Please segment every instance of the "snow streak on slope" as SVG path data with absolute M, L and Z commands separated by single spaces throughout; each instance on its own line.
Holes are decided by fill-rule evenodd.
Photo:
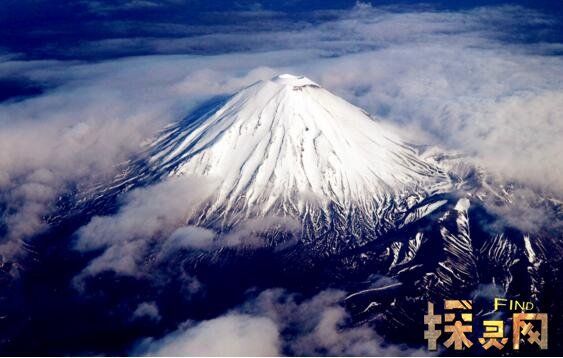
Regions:
M 392 129 L 370 117 L 367 113 L 325 90 L 309 79 L 285 74 L 247 87 L 222 104 L 197 118 L 181 122 L 168 129 L 153 143 L 148 161 L 149 167 L 160 176 L 173 175 L 192 175 L 219 179 L 220 184 L 213 202 L 207 205 L 197 224 L 209 223 L 222 228 L 231 227 L 241 221 L 255 216 L 291 216 L 300 218 L 310 236 L 317 236 L 337 225 L 342 232 L 340 236 L 360 236 L 367 234 L 367 239 L 395 226 L 395 221 L 407 214 L 408 209 L 431 195 L 447 191 L 450 187 L 449 178 L 440 168 L 422 159 L 415 149 L 404 143 Z
M 453 211 L 447 213 L 439 221 L 440 225 L 440 233 L 444 241 L 443 246 L 445 257 L 445 261 L 439 263 L 439 267 L 436 272 L 438 276 L 442 292 L 447 292 L 448 289 L 457 289 L 465 285 L 472 287 L 478 279 L 477 266 L 475 259 L 474 250 L 469 228 L 469 219 L 468 212 L 470 205 L 470 201 L 466 198 L 462 198 L 457 203 Z

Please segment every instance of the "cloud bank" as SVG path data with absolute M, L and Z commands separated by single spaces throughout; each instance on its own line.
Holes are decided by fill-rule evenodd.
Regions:
M 156 264 L 165 262 L 181 250 L 196 250 L 208 252 L 225 248 L 261 248 L 269 245 L 261 234 L 272 229 L 282 232 L 299 233 L 302 224 L 293 218 L 271 216 L 259 219 L 251 219 L 244 221 L 227 232 L 221 233 L 205 228 L 187 224 L 188 219 L 197 217 L 198 210 L 210 200 L 212 200 L 216 182 L 208 178 L 197 178 L 186 176 L 168 178 L 156 184 L 136 189 L 127 194 L 120 205 L 119 211 L 115 215 L 95 216 L 84 226 L 79 229 L 74 247 L 78 252 L 88 252 L 102 249 L 102 254 L 92 260 L 77 279 L 79 281 L 86 276 L 94 276 L 102 272 L 109 271 L 122 275 L 141 277 L 147 275 L 151 270 L 152 265 L 147 262 L 146 257 L 156 257 Z
M 192 327 L 184 329 L 182 328 L 159 340 L 150 342 L 148 349 L 145 353 L 149 355 L 162 356 L 279 356 L 279 332 L 274 322 L 265 317 L 257 317 L 241 314 L 229 314 L 210 320 L 201 322 Z
M 99 249 L 104 249 L 103 254 L 93 260 L 83 273 L 89 275 L 94 275 L 100 272 L 108 270 L 121 274 L 137 276 L 144 274 L 142 262 L 149 254 L 150 245 L 153 239 L 160 237 L 166 254 L 173 248 L 180 248 L 185 245 L 186 239 L 178 237 L 178 229 L 173 233 L 174 229 L 183 225 L 184 221 L 212 194 L 213 186 L 211 182 L 187 177 L 180 177 L 170 179 L 149 187 L 137 189 L 128 194 L 124 204 L 116 215 L 104 216 L 96 216 L 86 225 L 81 228 L 78 233 L 79 237 L 75 245 L 76 249 L 84 252 Z M 189 243 L 194 247 L 199 243 L 209 243 L 214 236 L 204 229 L 198 230 L 189 230 L 190 238 Z M 184 228 L 183 235 L 189 229 Z
M 186 322 L 175 331 L 159 339 L 147 338 L 135 347 L 132 353 L 139 354 L 170 356 L 222 356 L 226 355 L 243 356 L 278 356 L 282 355 L 305 356 L 327 355 L 332 356 L 398 356 L 425 355 L 425 351 L 385 343 L 382 337 L 378 336 L 373 329 L 365 325 L 353 326 L 348 325 L 349 316 L 339 303 L 344 296 L 343 292 L 332 290 L 323 291 L 311 298 L 305 300 L 279 289 L 271 289 L 262 292 L 258 297 L 249 301 L 225 315 L 198 323 Z

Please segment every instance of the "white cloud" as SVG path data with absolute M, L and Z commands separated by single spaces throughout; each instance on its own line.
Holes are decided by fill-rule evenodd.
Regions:
M 217 235 L 211 230 L 206 229 L 196 226 L 190 225 L 181 227 L 175 230 L 165 242 L 162 248 L 162 254 L 165 255 L 179 249 L 185 248 L 204 249 L 212 248 L 214 245 L 214 239 Z
M 214 250 L 224 247 L 234 248 L 239 247 L 256 248 L 269 246 L 265 239 L 265 235 L 272 231 L 292 234 L 298 237 L 301 230 L 301 225 L 299 221 L 293 218 L 276 216 L 266 216 L 268 217 L 250 219 L 243 221 L 230 230 L 224 233 L 217 233 L 212 230 L 192 225 L 184 226 L 178 228 L 165 240 L 159 254 L 164 257 L 181 249 Z M 294 242 L 286 242 L 285 246 L 292 244 Z
M 504 179 L 518 180 L 537 187 L 563 193 L 563 166 L 559 158 L 563 145 L 557 138 L 563 134 L 563 122 L 556 120 L 563 109 L 563 86 L 555 79 L 563 76 L 563 58 L 533 55 L 498 45 L 501 49 L 493 49 L 468 47 L 463 42 L 456 44 L 454 36 L 439 43 L 411 44 L 332 60 L 319 70 L 320 82 L 371 112 L 404 126 L 403 134 L 412 137 L 412 141 L 433 143 L 470 154 L 476 163 Z
M 523 188 L 518 188 L 511 191 L 511 205 L 506 205 L 494 197 L 487 197 L 485 200 L 485 208 L 496 215 L 497 219 L 492 225 L 493 230 L 500 232 L 507 226 L 517 228 L 525 232 L 557 232 L 563 228 L 563 224 L 560 219 L 560 214 L 553 207 L 546 205 L 543 199 L 538 197 L 536 193 L 531 190 Z
M 137 307 L 133 313 L 133 318 L 138 319 L 148 318 L 149 320 L 159 321 L 161 318 L 158 307 L 155 302 L 141 302 Z
M 150 265 L 145 258 L 154 255 L 157 259 L 156 264 L 164 262 L 180 250 L 200 250 L 209 251 L 227 247 L 267 247 L 263 234 L 273 229 L 279 232 L 299 233 L 302 225 L 293 218 L 272 216 L 261 219 L 250 219 L 241 223 L 227 233 L 218 233 L 206 228 L 186 224 L 191 218 L 196 217 L 199 209 L 209 200 L 213 200 L 214 181 L 210 178 L 205 179 L 186 176 L 172 177 L 151 186 L 136 189 L 127 194 L 118 212 L 114 215 L 94 216 L 89 223 L 78 230 L 78 238 L 74 247 L 78 251 L 85 252 L 102 249 L 103 253 L 93 259 L 90 263 L 76 279 L 78 285 L 85 276 L 94 276 L 102 272 L 111 271 L 121 275 L 141 277 L 151 272 Z
M 382 337 L 378 335 L 374 329 L 365 324 L 355 325 L 350 325 L 350 317 L 341 304 L 345 293 L 337 290 L 325 290 L 306 300 L 301 300 L 298 296 L 278 290 L 267 290 L 261 293 L 254 302 L 247 303 L 243 309 L 270 317 L 277 322 L 280 332 L 291 332 L 291 334 L 284 337 L 284 352 L 290 355 L 305 356 L 325 355 L 330 356 L 385 356 L 396 355 L 400 356 L 419 355 L 426 355 L 424 351 L 386 343 Z
M 139 276 L 145 273 L 142 267 L 143 258 L 147 256 L 148 244 L 155 239 L 167 243 L 167 251 L 183 243 L 176 237 L 166 240 L 175 229 L 183 225 L 186 221 L 212 193 L 213 188 L 212 181 L 188 177 L 174 177 L 149 187 L 136 189 L 127 195 L 125 202 L 117 214 L 108 216 L 96 216 L 78 232 L 79 238 L 76 243 L 75 248 L 80 251 L 88 251 L 98 249 L 104 249 L 103 254 L 93 260 L 82 274 L 93 275 L 103 271 L 110 270 L 120 274 Z M 196 233 L 201 236 L 202 231 Z
M 301 231 L 301 223 L 294 218 L 289 217 L 271 216 L 265 216 L 267 217 L 250 219 L 242 222 L 221 238 L 221 244 L 222 244 L 228 247 L 247 246 L 254 247 L 266 246 L 268 244 L 264 240 L 262 234 L 273 231 L 287 233 L 291 233 L 298 237 Z M 287 242 L 286 245 L 292 244 L 291 242 Z
M 229 314 L 217 318 L 200 322 L 191 327 L 181 328 L 159 340 L 150 340 L 144 343 L 148 348 L 145 354 L 159 356 L 279 356 L 279 332 L 274 322 L 268 318 L 239 314 Z
M 256 356 L 264 355 L 327 356 L 395 356 L 426 355 L 424 351 L 385 343 L 383 338 L 367 325 L 353 326 L 347 325 L 349 317 L 340 302 L 344 296 L 344 292 L 332 290 L 322 291 L 310 299 L 302 300 L 279 289 L 270 289 L 262 292 L 255 300 L 251 300 L 232 311 L 220 317 L 195 324 L 189 321 L 180 326 L 177 330 L 160 339 L 145 339 L 133 352 L 154 355 L 189 356 L 237 356 L 241 355 Z

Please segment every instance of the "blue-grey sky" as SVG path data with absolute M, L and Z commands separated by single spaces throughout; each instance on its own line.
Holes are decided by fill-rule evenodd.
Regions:
M 247 34 L 265 31 L 288 30 L 299 30 L 326 21 L 334 20 L 343 12 L 355 6 L 356 1 L 344 0 L 228 1 L 174 0 L 157 1 L 149 0 L 121 0 L 115 1 L 93 0 L 71 1 L 28 1 L 7 0 L 3 2 L 0 18 L 4 35 L 0 40 L 0 47 L 7 52 L 22 54 L 25 58 L 42 59 L 46 58 L 96 60 L 132 55 L 186 53 L 197 54 L 218 53 L 243 49 L 252 49 L 253 45 L 216 48 L 212 44 L 196 42 L 170 48 L 154 46 L 155 42 L 177 39 L 196 38 L 203 35 L 220 34 Z M 397 1 L 384 0 L 370 2 L 377 7 L 392 6 L 403 11 L 415 7 L 445 11 L 461 11 L 483 6 L 517 5 L 541 11 L 555 17 L 561 17 L 563 6 L 560 1 L 550 0 L 489 1 L 481 0 L 446 1 L 442 0 L 418 1 L 407 0 Z M 561 41 L 561 23 L 539 28 L 514 26 L 509 32 L 521 41 Z

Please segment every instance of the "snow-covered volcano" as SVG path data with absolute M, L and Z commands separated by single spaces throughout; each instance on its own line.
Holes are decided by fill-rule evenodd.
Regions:
M 484 170 L 464 162 L 463 156 L 410 145 L 401 139 L 401 133 L 304 77 L 284 75 L 248 86 L 229 98 L 209 102 L 184 119 L 165 128 L 111 185 L 103 185 L 68 203 L 79 214 L 69 218 L 70 223 L 104 213 L 116 213 L 116 199 L 136 188 L 162 184 L 175 192 L 164 196 L 187 197 L 169 204 L 159 198 L 154 222 L 164 221 L 167 227 L 145 236 L 130 238 L 118 236 L 114 241 L 111 227 L 108 231 L 117 248 L 131 244 L 146 251 L 141 261 L 150 268 L 169 263 L 190 275 L 215 278 L 222 294 L 231 281 L 244 292 L 260 284 L 277 287 L 286 285 L 339 287 L 350 293 L 345 302 L 357 321 L 373 320 L 380 326 L 397 332 L 401 336 L 423 321 L 411 313 L 423 311 L 428 301 L 437 302 L 454 297 L 473 298 L 476 292 L 534 300 L 545 312 L 560 312 L 561 280 L 558 271 L 563 259 L 561 239 L 561 201 L 527 189 L 520 184 L 494 181 Z M 213 239 L 213 245 L 200 248 L 197 243 L 179 249 L 162 261 L 159 257 L 177 232 L 186 241 L 197 240 L 195 227 L 183 227 L 195 225 Z M 519 225 L 528 215 L 550 219 L 537 225 Z M 157 215 L 160 208 L 164 212 L 173 211 L 179 219 L 168 222 Z M 175 177 L 198 177 L 204 180 L 184 180 Z M 491 315 L 489 311 L 481 311 L 480 317 Z M 121 251 L 106 250 L 113 256 Z M 202 187 L 211 182 L 211 190 Z M 146 193 L 138 191 L 135 198 Z
M 348 247 L 371 239 L 397 225 L 397 219 L 404 219 L 412 207 L 426 198 L 446 190 L 451 186 L 449 177 L 436 164 L 421 157 L 414 148 L 405 143 L 393 128 L 373 118 L 364 111 L 326 90 L 308 78 L 284 74 L 266 81 L 258 82 L 242 90 L 217 106 L 168 128 L 152 145 L 147 164 L 158 176 L 177 175 L 202 176 L 216 180 L 220 183 L 215 196 L 205 207 L 204 213 L 191 221 L 226 229 L 252 217 L 280 216 L 296 218 L 303 223 L 304 239 L 310 239 L 338 234 L 340 241 L 332 240 L 332 250 L 345 241 Z
M 171 176 L 189 176 L 204 177 L 217 184 L 214 192 L 186 218 L 186 224 L 202 226 L 223 233 L 235 231 L 247 222 L 259 223 L 259 234 L 273 245 L 295 235 L 303 245 L 290 252 L 298 257 L 304 251 L 330 259 L 343 277 L 356 270 L 379 273 L 400 282 L 387 287 L 401 289 L 417 301 L 425 298 L 464 297 L 482 284 L 494 283 L 502 291 L 537 297 L 545 287 L 542 278 L 549 269 L 547 252 L 551 253 L 555 261 L 561 260 L 563 250 L 559 241 L 560 234 L 539 229 L 531 233 L 522 231 L 517 225 L 507 225 L 506 216 L 518 211 L 517 185 L 494 182 L 480 169 L 465 163 L 459 156 L 432 150 L 421 151 L 405 142 L 397 130 L 326 90 L 309 79 L 286 74 L 251 85 L 226 100 L 207 106 L 163 131 L 150 147 L 139 168 L 126 175 L 130 182 L 147 182 L 141 179 L 161 180 Z M 347 301 L 360 315 L 369 314 L 373 303 L 381 302 L 382 288 L 352 294 Z M 560 204 L 538 195 L 533 204 L 535 210 L 560 213 Z M 513 278 L 519 272 L 527 272 L 528 282 L 520 288 Z M 288 217 L 293 224 L 283 230 Z M 246 229 L 245 235 L 255 235 Z

